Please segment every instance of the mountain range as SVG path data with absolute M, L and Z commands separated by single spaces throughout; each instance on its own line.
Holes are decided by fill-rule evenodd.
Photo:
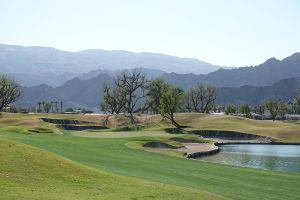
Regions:
M 51 86 L 60 86 L 65 82 L 83 73 L 88 73 L 95 70 L 107 70 L 113 72 L 127 68 L 146 68 L 156 70 L 161 70 L 166 72 L 185 73 L 206 74 L 221 68 L 221 67 L 195 59 L 189 58 L 181 58 L 162 54 L 145 52 L 139 53 L 115 50 L 111 51 L 96 49 L 86 50 L 75 52 L 61 51 L 54 48 L 33 46 L 26 47 L 22 46 L 0 44 L 0 69 L 1 73 L 8 74 L 12 76 L 24 86 L 35 86 L 41 84 L 47 84 Z
M 204 82 L 213 85 L 217 87 L 217 104 L 237 103 L 241 102 L 255 104 L 261 103 L 264 99 L 273 98 L 280 98 L 286 100 L 290 100 L 295 94 L 299 87 L 300 67 L 300 53 L 296 53 L 281 60 L 275 58 L 271 58 L 259 65 L 246 67 L 234 68 L 223 68 L 194 59 L 183 58 L 153 53 L 135 53 L 123 51 L 87 50 L 76 52 L 68 52 L 46 47 L 26 47 L 0 44 L 0 74 L 9 74 L 22 84 L 23 96 L 16 102 L 18 106 L 25 107 L 34 107 L 38 101 L 47 101 L 45 100 L 63 101 L 66 107 L 81 107 L 93 109 L 95 110 L 102 98 L 103 82 L 111 83 L 114 82 L 116 76 L 121 70 L 139 67 L 147 74 L 149 79 L 159 77 L 172 84 L 179 86 L 185 90 L 193 86 L 198 82 Z
M 217 87 L 240 87 L 245 85 L 260 86 L 269 86 L 280 80 L 293 77 L 300 77 L 300 53 L 294 53 L 294 54 L 281 60 L 275 58 L 271 58 L 261 64 L 257 66 L 243 67 L 231 69 L 220 69 L 214 72 L 212 72 L 206 75 L 187 74 L 165 73 L 162 77 L 170 83 L 174 84 L 186 89 L 194 85 L 199 81 L 211 84 Z

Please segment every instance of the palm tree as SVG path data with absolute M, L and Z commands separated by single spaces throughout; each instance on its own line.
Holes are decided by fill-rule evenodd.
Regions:
M 56 108 L 55 112 L 58 112 L 59 111 L 58 106 L 58 101 L 53 102 L 55 103 L 55 110 Z
M 64 101 L 60 101 L 60 108 L 62 114 L 63 102 Z
M 42 101 L 41 103 L 44 109 L 45 105 L 45 101 Z
M 37 105 L 38 103 L 38 108 L 37 112 L 41 112 L 41 106 L 42 102 L 38 102 Z
M 53 105 L 54 101 L 50 101 L 51 105 L 52 114 L 54 112 L 53 109 Z

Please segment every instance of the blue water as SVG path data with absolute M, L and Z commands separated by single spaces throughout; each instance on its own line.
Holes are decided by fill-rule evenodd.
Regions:
M 203 157 L 199 159 L 203 160 L 213 162 L 233 165 L 247 167 L 268 169 L 272 170 L 281 171 L 296 172 L 300 172 L 300 145 L 255 145 L 244 144 L 240 145 L 227 145 L 221 146 L 221 152 L 213 156 Z

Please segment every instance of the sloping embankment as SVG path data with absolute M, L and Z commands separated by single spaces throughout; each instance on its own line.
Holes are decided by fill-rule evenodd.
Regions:
M 104 126 L 92 125 L 72 125 L 64 124 L 60 124 L 55 126 L 57 126 L 57 127 L 62 129 L 69 130 L 80 131 L 89 129 L 92 130 L 99 130 L 106 129 L 108 128 Z
M 59 124 L 84 124 L 82 123 L 87 124 L 94 124 L 93 122 L 83 121 L 77 120 L 65 119 L 61 119 L 45 118 L 39 118 L 43 121 L 48 123 Z
M 170 149 L 177 149 L 180 147 L 176 147 L 172 145 L 162 142 L 158 142 L 152 141 L 153 142 L 148 142 L 143 145 L 143 147 L 153 148 L 157 148 Z
M 218 138 L 228 140 L 251 140 L 264 139 L 268 139 L 270 140 L 271 138 L 266 137 L 258 135 L 246 133 L 237 132 L 233 131 L 213 130 L 194 130 L 196 131 L 191 131 L 191 133 L 199 135 L 203 137 L 204 138 Z
M 97 123 L 86 121 L 75 120 L 67 119 L 62 119 L 44 118 L 39 118 L 43 121 L 49 123 L 56 124 L 57 127 L 63 129 L 67 130 L 80 131 L 89 129 L 92 130 L 96 130 L 107 129 L 107 126 L 93 125 Z M 86 124 L 87 125 L 82 125 L 82 124 Z

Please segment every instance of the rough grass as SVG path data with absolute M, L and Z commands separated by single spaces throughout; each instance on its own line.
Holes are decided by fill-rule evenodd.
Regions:
M 68 199 L 72 200 L 81 199 L 168 199 L 225 199 L 220 196 L 214 195 L 207 192 L 157 183 L 119 176 L 101 172 L 84 166 L 51 153 L 25 145 L 11 141 L 4 140 L 0 140 L 0 185 L 1 199 L 9 200 L 12 199 Z

